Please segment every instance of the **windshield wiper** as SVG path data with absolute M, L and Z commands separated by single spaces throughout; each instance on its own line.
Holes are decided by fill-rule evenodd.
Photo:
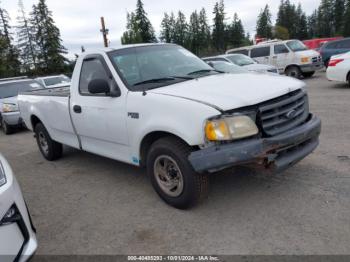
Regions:
M 175 80 L 175 78 L 173 77 L 165 77 L 161 78 L 158 78 L 150 79 L 135 83 L 135 84 L 132 85 L 135 86 L 136 86 L 144 84 L 153 83 L 159 83 Z
M 212 72 L 216 72 L 221 73 L 217 70 L 211 69 L 203 69 L 201 70 L 197 70 L 189 73 L 186 75 L 190 75 L 202 73 L 208 73 L 214 71 Z

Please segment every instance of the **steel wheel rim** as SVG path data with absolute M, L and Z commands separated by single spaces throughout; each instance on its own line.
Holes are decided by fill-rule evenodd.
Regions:
M 178 197 L 183 191 L 184 186 L 183 177 L 182 173 L 178 165 L 175 160 L 171 157 L 166 155 L 162 155 L 157 157 L 154 163 L 154 175 L 157 183 L 164 193 L 172 197 Z
M 43 152 L 47 155 L 49 151 L 49 148 L 47 140 L 44 134 L 42 133 L 44 132 L 39 132 L 38 136 L 39 144 Z

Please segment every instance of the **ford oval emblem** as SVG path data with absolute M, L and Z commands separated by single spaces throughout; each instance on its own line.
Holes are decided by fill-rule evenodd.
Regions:
M 297 111 L 296 110 L 292 110 L 288 112 L 287 112 L 285 116 L 287 119 L 291 119 L 295 117 Z

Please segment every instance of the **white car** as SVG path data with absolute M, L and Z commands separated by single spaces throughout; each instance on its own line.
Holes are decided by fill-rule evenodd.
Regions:
M 61 157 L 63 144 L 137 166 L 146 167 L 154 189 L 165 202 L 178 208 L 189 208 L 205 197 L 208 192 L 208 174 L 231 167 L 248 163 L 279 171 L 290 167 L 308 155 L 317 147 L 321 124 L 320 119 L 309 112 L 308 97 L 305 88 L 305 83 L 288 77 L 254 73 L 236 74 L 219 73 L 195 55 L 180 46 L 172 44 L 141 44 L 124 46 L 83 53 L 77 60 L 73 75 L 71 88 L 64 90 L 41 90 L 20 94 L 18 99 L 22 117 L 29 129 L 35 132 L 39 150 L 46 159 L 52 161 Z
M 323 64 L 321 56 L 317 51 L 308 49 L 300 40 L 289 40 L 285 41 L 277 40 L 269 40 L 271 41 L 262 42 L 256 45 L 232 49 L 226 51 L 226 54 L 242 54 L 247 55 L 256 60 L 261 64 L 271 65 L 277 67 L 280 73 L 284 73 L 289 76 L 297 78 L 306 77 L 304 78 L 310 77 L 318 70 L 323 69 Z
M 70 86 L 71 80 L 70 78 L 64 75 L 57 75 L 55 76 L 40 77 L 35 79 L 42 84 L 45 88 L 57 88 L 62 87 L 62 88 Z
M 25 202 L 22 195 L 19 185 L 8 163 L 0 153 L 0 260 L 5 262 L 10 261 L 27 261 L 32 256 L 33 256 L 37 248 L 37 241 L 34 227 Z
M 270 65 L 260 64 L 259 63 L 248 56 L 241 54 L 230 54 L 228 55 L 221 55 L 213 57 L 209 57 L 201 58 L 206 62 L 219 62 L 219 61 L 231 63 L 235 65 L 240 66 L 247 70 L 251 72 L 267 73 L 274 74 L 278 74 L 278 71 L 276 67 Z
M 327 76 L 328 80 L 333 81 L 348 83 L 350 87 L 350 52 L 349 52 L 344 54 L 333 56 L 332 56 L 329 62 L 327 70 Z

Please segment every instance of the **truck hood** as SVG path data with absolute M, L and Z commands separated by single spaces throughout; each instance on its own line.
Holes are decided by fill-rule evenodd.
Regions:
M 314 50 L 306 50 L 302 51 L 299 51 L 295 53 L 300 57 L 311 57 L 309 58 L 320 56 L 320 53 Z
M 172 85 L 151 90 L 149 92 L 157 94 L 173 96 L 194 101 L 203 103 L 223 111 L 253 105 L 281 96 L 290 92 L 305 87 L 304 83 L 298 80 L 284 76 L 273 76 L 265 74 L 221 74 L 204 77 L 179 83 Z

